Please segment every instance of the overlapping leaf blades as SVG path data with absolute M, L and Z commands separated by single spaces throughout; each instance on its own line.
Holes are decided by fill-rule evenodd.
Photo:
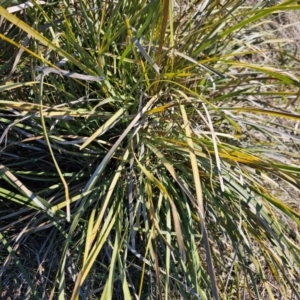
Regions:
M 1 139 L 1 203 L 4 213 L 0 215 L 3 247 L 10 253 L 22 252 L 28 239 L 35 238 L 36 267 L 43 283 L 32 280 L 15 254 L 2 255 L 1 276 L 7 276 L 11 257 L 25 277 L 26 293 L 39 299 L 94 299 L 143 299 L 147 297 L 158 299 L 238 299 L 244 296 L 248 299 L 299 299 L 299 224 L 300 210 L 280 200 L 283 192 L 295 197 L 300 192 L 298 158 L 293 147 L 299 147 L 298 131 L 299 114 L 284 109 L 297 96 L 299 84 L 296 74 L 279 66 L 262 66 L 258 63 L 242 62 L 246 54 L 255 54 L 254 40 L 247 40 L 247 31 L 252 23 L 280 10 L 299 9 L 294 0 L 272 7 L 265 7 L 268 1 L 259 1 L 254 8 L 235 0 L 217 4 L 204 1 L 196 10 L 173 7 L 173 1 L 104 2 L 100 3 L 78 1 L 75 14 L 70 3 L 63 3 L 62 18 L 57 19 L 56 12 L 50 7 L 36 5 L 26 11 L 27 18 L 23 20 L 1 8 L 0 12 L 4 19 L 2 35 L 7 47 L 20 47 L 17 69 L 22 75 L 19 84 L 14 73 L 5 78 L 1 87 L 0 113 Z M 45 75 L 42 84 L 35 70 L 43 64 L 65 71 Z M 100 82 L 86 82 L 84 75 L 104 77 Z M 82 75 L 78 80 L 63 76 L 67 71 Z M 0 64 L 4 73 L 8 65 L 4 63 L 7 59 L 3 53 Z M 45 242 L 38 232 L 51 233 Z M 23 42 L 25 37 L 32 40 L 27 49 Z M 43 34 L 33 28 L 42 25 Z M 281 105 L 286 97 L 288 104 Z

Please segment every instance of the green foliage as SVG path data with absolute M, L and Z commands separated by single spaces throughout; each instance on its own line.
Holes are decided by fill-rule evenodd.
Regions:
M 204 1 L 187 4 L 170 1 L 79 1 L 73 2 L 36 2 L 24 12 L 14 12 L 8 3 L 1 7 L 0 56 L 1 78 L 0 121 L 1 135 L 0 194 L 0 253 L 2 284 L 0 296 L 7 297 L 17 289 L 8 284 L 9 274 L 22 274 L 22 281 L 18 283 L 22 299 L 293 299 L 300 299 L 299 208 L 285 200 L 286 196 L 297 198 L 300 188 L 298 113 L 294 112 L 293 105 L 298 96 L 300 82 L 292 66 L 300 61 L 290 54 L 285 65 L 280 65 L 279 58 L 285 57 L 283 41 L 274 38 L 268 24 L 277 12 L 300 9 L 295 0 L 276 5 L 268 1 Z M 263 59 L 269 53 L 275 56 L 267 65 Z

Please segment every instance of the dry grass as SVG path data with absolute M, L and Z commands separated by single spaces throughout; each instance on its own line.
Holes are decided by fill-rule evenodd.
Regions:
M 195 184 L 187 154 L 192 149 L 183 147 L 184 128 L 176 103 L 177 97 L 190 115 L 195 145 L 204 149 L 197 159 L 204 195 L 205 218 L 218 285 L 219 296 L 223 299 L 256 299 L 258 293 L 263 299 L 271 299 L 268 287 L 277 299 L 298 299 L 288 282 L 300 290 L 299 262 L 292 256 L 288 262 L 278 262 L 278 271 L 271 260 L 280 255 L 281 235 L 273 230 L 278 228 L 261 217 L 249 203 L 249 208 L 242 200 L 242 193 L 256 194 L 257 206 L 262 202 L 273 213 L 274 221 L 284 225 L 283 235 L 291 239 L 287 242 L 300 249 L 299 228 L 295 215 L 300 213 L 300 197 L 298 177 L 299 156 L 299 121 L 294 118 L 254 113 L 254 109 L 285 113 L 289 112 L 295 116 L 299 113 L 298 85 L 278 84 L 279 80 L 251 67 L 255 64 L 280 70 L 296 81 L 299 71 L 298 53 L 300 25 L 298 11 L 280 13 L 246 26 L 233 36 L 240 42 L 231 47 L 237 52 L 236 61 L 250 65 L 240 68 L 214 59 L 214 47 L 202 48 L 198 55 L 208 58 L 206 62 L 229 77 L 220 86 L 213 73 L 198 72 L 194 65 L 179 59 L 165 78 L 158 78 L 151 66 L 146 69 L 138 52 L 129 47 L 125 33 L 122 43 L 117 40 L 100 63 L 106 68 L 108 80 L 116 93 L 110 96 L 109 85 L 75 84 L 71 81 L 70 86 L 58 76 L 47 77 L 45 97 L 54 112 L 64 100 L 72 112 L 85 108 L 88 112 L 107 113 L 94 118 L 90 115 L 64 123 L 60 119 L 46 118 L 47 126 L 53 130 L 51 143 L 58 149 L 55 153 L 64 174 L 68 181 L 71 199 L 80 195 L 80 201 L 72 203 L 73 221 L 78 217 L 78 223 L 67 224 L 64 211 L 60 209 L 54 219 L 31 208 L 28 203 L 16 203 L 0 197 L 0 206 L 3 210 L 0 220 L 0 233 L 7 237 L 0 245 L 0 298 L 5 299 L 58 299 L 57 287 L 64 279 L 64 299 L 70 299 L 82 266 L 85 243 L 88 239 L 88 224 L 95 224 L 97 215 L 103 213 L 103 222 L 95 229 L 99 236 L 111 211 L 116 211 L 115 224 L 94 261 L 91 270 L 79 291 L 82 299 L 98 299 L 105 294 L 106 283 L 111 279 L 112 299 L 124 299 L 123 270 L 133 299 L 138 299 L 139 287 L 144 299 L 163 299 L 169 290 L 168 299 L 197 299 L 196 293 L 200 291 L 212 298 L 208 258 L 205 249 L 196 205 L 189 202 L 169 174 L 165 176 L 168 164 L 173 165 L 188 189 L 195 193 Z M 25 186 L 53 205 L 65 203 L 65 191 L 57 175 L 44 141 L 40 123 L 33 118 L 25 126 L 7 132 L 8 140 L 3 148 L 3 165 L 10 164 L 13 169 L 15 163 L 29 159 L 34 163 L 22 165 L 16 174 Z M 150 98 L 152 84 L 141 99 L 141 89 L 151 81 L 161 85 L 160 104 L 154 105 L 143 120 L 132 128 L 139 134 L 130 136 L 113 154 L 104 173 L 99 177 L 91 198 L 81 196 L 98 165 L 127 127 L 139 107 Z M 205 115 L 206 110 L 194 103 L 191 94 L 182 101 L 186 89 L 196 90 L 203 99 L 216 99 L 231 92 L 237 92 L 238 97 L 230 97 L 216 103 L 217 108 L 253 108 L 237 115 L 234 110 L 224 110 L 242 130 L 241 137 L 237 137 L 236 127 L 220 118 L 219 111 L 210 109 L 205 118 L 194 113 L 194 109 Z M 87 148 L 80 151 L 78 139 L 85 141 L 106 121 L 112 119 L 119 106 L 127 101 L 135 104 L 133 111 L 127 110 L 124 118 L 113 124 L 108 134 L 95 138 Z M 162 193 L 164 187 L 176 201 L 176 208 L 183 224 L 183 237 L 190 260 L 185 264 L 181 256 L 178 237 L 172 224 L 174 218 Z M 239 167 L 244 173 L 235 182 L 245 180 L 249 186 L 243 190 L 236 185 L 231 189 L 222 191 L 219 177 L 215 160 L 220 159 L 227 173 L 222 177 L 228 187 L 237 176 Z M 190 4 L 186 1 L 177 1 L 176 13 L 185 27 L 194 30 L 190 15 L 183 13 Z M 180 36 L 178 49 L 185 55 L 192 56 L 188 44 L 195 45 L 195 41 Z M 292 217 L 274 204 L 277 197 L 296 212 Z M 211 120 L 218 135 L 219 157 L 208 124 Z M 30 101 L 18 90 L 7 95 L 11 99 Z M 125 160 L 118 186 L 113 185 L 116 168 L 122 165 Z M 94 107 L 92 101 L 85 105 L 83 98 L 89 93 L 102 105 Z M 82 49 L 77 46 L 87 58 L 98 55 L 90 52 L 90 46 L 85 44 Z M 254 127 L 250 122 L 256 122 L 274 130 L 274 136 L 260 127 Z M 21 58 L 22 70 L 29 65 L 31 58 L 26 55 Z M 201 1 L 190 9 L 200 11 L 209 1 Z M 127 205 L 132 195 L 135 215 L 130 215 Z M 26 176 L 28 165 L 33 177 L 44 176 L 41 182 Z M 176 248 L 171 255 L 162 236 Z M 163 159 L 157 159 L 150 146 L 161 151 Z M 224 48 L 216 46 L 218 58 L 226 55 Z M 9 112 L 24 113 L 20 108 L 12 108 L 3 113 L 2 118 Z M 284 172 L 284 166 L 294 168 L 290 178 Z M 111 264 L 115 257 L 115 272 L 110 278 Z M 235 159 L 227 155 L 236 150 L 241 150 Z M 170 68 L 172 55 L 168 52 L 165 56 Z M 2 188 L 10 188 L 10 184 L 2 180 Z M 126 148 L 131 150 L 129 158 L 124 158 Z M 286 269 L 285 278 L 279 270 L 283 265 Z M 88 61 L 87 67 L 93 69 L 95 62 Z M 16 73 L 12 72 L 10 80 L 17 80 Z M 2 122 L 0 128 L 4 131 L 8 123 Z M 16 34 L 21 43 L 26 36 Z M 126 59 L 120 64 L 116 54 Z M 192 264 L 198 264 L 202 267 L 195 271 Z M 197 15 L 195 22 L 202 21 L 202 15 Z M 20 152 L 18 145 L 20 141 L 25 150 Z M 179 84 L 185 87 L 176 95 Z M 92 239 L 89 251 L 97 243 Z M 245 48 L 248 55 L 238 55 Z M 240 89 L 247 89 L 246 93 L 239 94 Z M 93 210 L 97 211 L 96 218 L 92 218 Z M 43 112 L 35 110 L 33 117 Z M 15 55 L 10 62 L 17 60 L 19 56 Z M 196 287 L 200 279 L 203 287 Z M 134 230 L 132 220 L 133 216 L 136 222 Z M 114 34 L 121 30 L 117 25 Z M 266 176 L 256 175 L 256 170 Z M 171 86 L 175 77 L 176 87 Z M 105 201 L 112 190 L 112 197 Z M 289 263 L 295 264 L 288 271 Z M 0 61 L 6 55 L 0 53 Z M 27 144 L 31 138 L 35 144 Z M 45 171 L 47 175 L 35 175 Z M 251 86 L 260 87 L 250 91 Z M 140 160 L 142 167 L 134 162 Z M 3 33 L 9 24 L 4 24 Z M 46 58 L 55 61 L 55 56 Z M 36 152 L 40 159 L 35 161 Z M 106 63 L 113 56 L 114 61 Z M 214 28 L 209 22 L 208 29 Z

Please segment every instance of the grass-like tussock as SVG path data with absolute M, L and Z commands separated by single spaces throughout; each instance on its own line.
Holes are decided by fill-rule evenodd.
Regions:
M 296 125 L 300 118 L 295 105 L 300 85 L 295 68 L 298 63 L 296 54 L 288 53 L 282 45 L 288 41 L 274 38 L 275 29 L 268 25 L 280 12 L 300 10 L 296 0 L 277 4 L 266 1 L 197 1 L 193 4 L 175 3 L 171 1 L 81 1 L 75 2 L 35 3 L 29 8 L 16 12 L 9 1 L 3 2 L 0 11 L 0 55 L 1 93 L 0 106 L 1 150 L 0 225 L 1 297 L 15 299 L 293 299 L 300 299 L 299 223 L 300 211 L 296 201 L 299 194 L 299 131 Z

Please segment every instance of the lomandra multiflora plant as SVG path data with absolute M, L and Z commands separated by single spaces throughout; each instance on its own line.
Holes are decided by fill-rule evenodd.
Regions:
M 6 0 L 0 9 L 1 21 L 0 42 L 1 86 L 0 115 L 1 141 L 0 166 L 0 222 L 1 298 L 6 299 L 285 299 L 300 299 L 299 202 L 299 111 L 297 107 L 299 88 L 299 63 L 296 44 L 278 35 L 277 19 L 292 11 L 296 14 L 300 7 L 296 1 L 190 1 L 79 1 L 34 2 L 19 4 Z

